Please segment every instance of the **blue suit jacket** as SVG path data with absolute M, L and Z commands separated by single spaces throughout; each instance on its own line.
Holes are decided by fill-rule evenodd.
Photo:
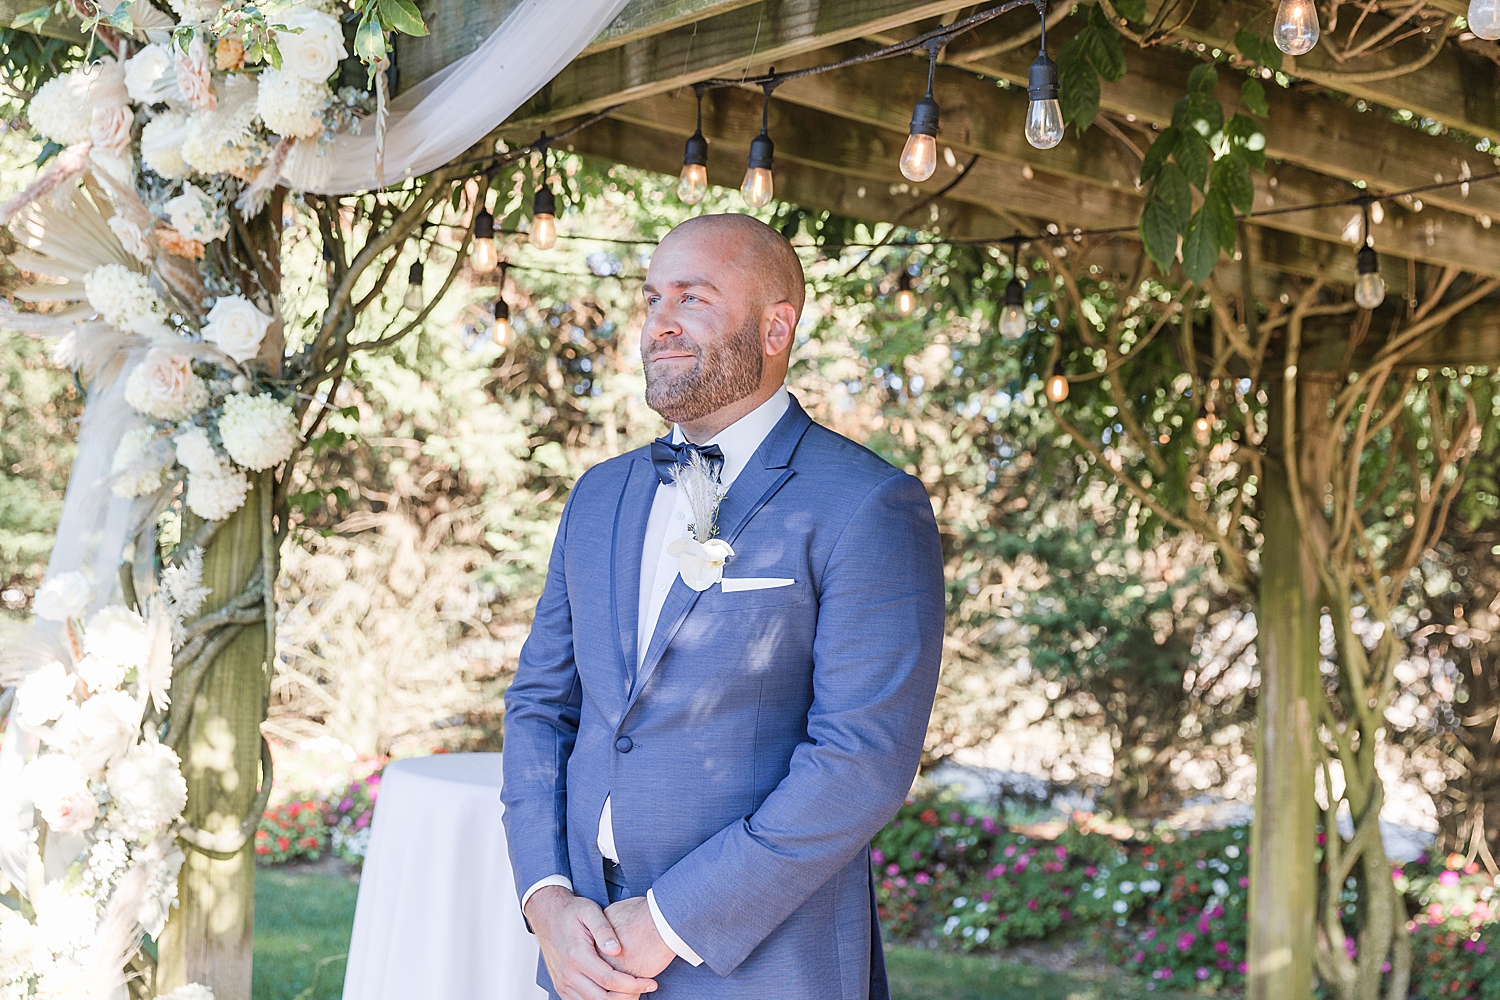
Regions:
M 658 480 L 644 447 L 603 463 L 579 478 L 565 507 L 533 626 L 506 697 L 503 800 L 510 856 L 519 892 L 553 874 L 569 875 L 578 894 L 607 903 L 596 833 L 604 798 L 612 794 L 614 833 L 623 872 L 638 895 L 650 887 L 667 921 L 705 961 L 697 968 L 676 960 L 657 979 L 667 1000 L 858 1000 L 887 993 L 869 862 L 869 841 L 901 805 L 917 768 L 939 673 L 945 601 L 940 543 L 928 496 L 919 481 L 810 419 L 794 399 L 723 500 L 717 524 L 734 551 L 726 576 L 793 578 L 789 587 L 726 593 L 717 585 L 699 594 L 675 578 L 638 675 L 635 669 L 641 548 Z

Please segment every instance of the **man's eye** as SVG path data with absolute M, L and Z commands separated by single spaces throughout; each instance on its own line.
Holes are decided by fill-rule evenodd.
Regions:
M 698 301 L 698 297 L 691 294 L 687 294 L 683 297 L 685 301 Z

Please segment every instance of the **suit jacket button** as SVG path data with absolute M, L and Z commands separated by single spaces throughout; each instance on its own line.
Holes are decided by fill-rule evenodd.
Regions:
M 628 753 L 633 747 L 633 742 L 629 736 L 621 736 L 616 740 L 615 745 L 616 750 L 621 753 Z

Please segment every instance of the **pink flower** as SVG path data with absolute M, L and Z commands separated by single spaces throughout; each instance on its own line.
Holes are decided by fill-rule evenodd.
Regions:
M 1241 889 L 1248 888 L 1249 884 L 1249 880 L 1248 877 L 1240 877 L 1238 884 Z
M 1140 964 L 1144 962 L 1145 958 L 1145 953 L 1142 951 L 1138 951 L 1131 957 L 1130 961 L 1135 964 Z
M 1178 936 L 1176 944 L 1178 950 L 1182 952 L 1186 952 L 1192 947 L 1196 940 L 1197 935 L 1191 932 L 1185 932 Z
M 1352 960 L 1357 956 L 1357 945 L 1352 937 L 1345 937 L 1345 948 L 1347 956 Z
M 1227 941 L 1220 940 L 1220 941 L 1215 942 L 1214 947 L 1215 952 L 1220 955 L 1226 955 L 1229 950 L 1229 945 Z
M 1445 870 L 1440 875 L 1438 880 L 1440 884 L 1446 887 L 1450 887 L 1458 885 L 1460 880 L 1458 872 L 1451 870 Z
M 886 866 L 886 873 L 893 876 L 899 874 L 900 866 L 894 862 Z
M 932 880 L 930 875 L 925 872 L 920 872 L 915 875 L 916 884 L 925 885 L 931 884 Z
M 1007 870 L 1007 866 L 1003 864 L 997 864 L 989 872 L 988 878 L 992 880 L 1005 875 Z
M 985 891 L 980 894 L 980 901 L 987 903 L 991 901 L 992 897 L 992 893 L 988 891 Z
M 1085 868 L 1086 877 L 1093 878 L 1097 876 L 1097 868 L 1093 866 L 1089 866 Z
M 1004 857 L 1008 859 L 1014 857 L 1017 849 L 1015 845 L 1008 845 L 1002 853 Z
M 1057 846 L 1055 849 L 1055 855 L 1059 861 L 1064 861 L 1067 857 L 1067 851 L 1065 847 L 1061 846 Z
M 217 98 L 212 86 L 208 49 L 200 34 L 195 34 L 185 53 L 177 45 L 173 47 L 176 78 L 179 87 L 188 103 L 198 110 L 214 110 L 217 106 Z
M 877 865 L 883 864 L 885 859 L 883 851 L 877 848 L 872 850 L 871 855 L 871 859 L 874 864 Z
M 1038 904 L 1037 900 L 1033 898 L 1028 900 L 1026 905 L 1029 911 L 1036 911 L 1038 908 Z
M 1201 981 L 1203 980 L 1207 980 L 1211 974 L 1209 969 L 1205 967 L 1199 967 L 1195 973 L 1196 978 Z
M 982 830 L 987 833 L 994 833 L 996 829 L 996 825 L 993 819 L 987 817 L 981 818 L 980 825 Z

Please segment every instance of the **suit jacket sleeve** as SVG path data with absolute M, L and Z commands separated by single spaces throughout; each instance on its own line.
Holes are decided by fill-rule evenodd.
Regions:
M 835 543 L 821 581 L 813 670 L 813 702 L 807 717 L 808 738 L 793 752 L 788 773 L 752 815 L 723 829 L 668 870 L 653 886 L 655 900 L 673 929 L 722 977 L 730 973 L 821 885 L 847 865 L 902 804 L 918 767 L 939 673 L 944 627 L 945 595 L 940 543 L 928 496 L 918 479 L 895 474 L 871 491 Z
M 542 879 L 556 875 L 570 876 L 566 823 L 566 768 L 577 736 L 583 692 L 574 659 L 572 621 L 564 562 L 565 543 L 572 506 L 578 491 L 576 486 L 563 512 L 530 634 L 521 651 L 516 675 L 505 696 L 502 799 L 508 848 L 518 895 Z

